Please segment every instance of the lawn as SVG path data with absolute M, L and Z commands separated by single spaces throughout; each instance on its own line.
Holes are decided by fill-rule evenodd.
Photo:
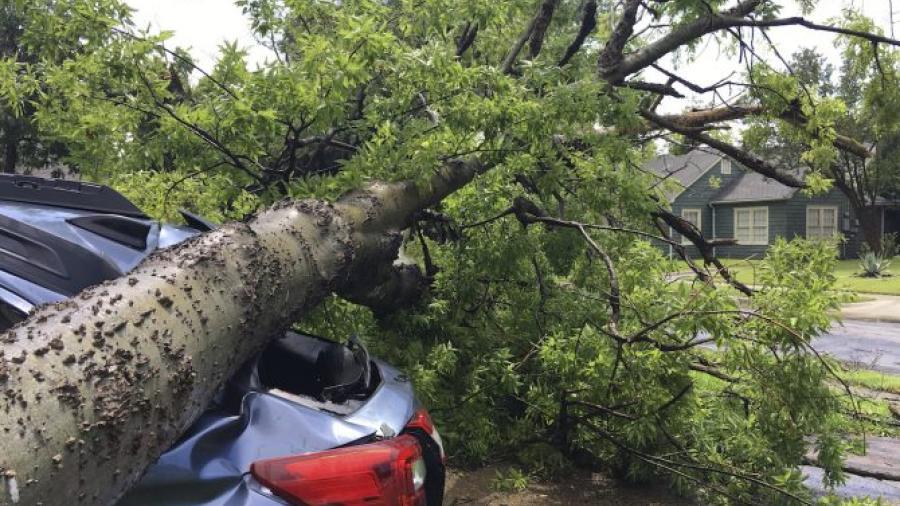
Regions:
M 896 394 L 900 394 L 900 376 L 887 374 L 875 371 L 861 369 L 845 370 L 841 375 L 849 385 L 863 387 L 868 389 Z
M 836 270 L 837 280 L 837 288 L 844 290 L 862 293 L 900 295 L 900 264 L 893 266 L 898 269 L 895 275 L 878 278 L 866 278 L 856 275 L 860 271 L 858 260 L 839 260 Z M 758 260 L 723 259 L 724 262 L 740 281 L 751 285 L 755 284 L 755 270 Z
M 858 260 L 843 260 L 839 262 L 836 272 L 838 279 L 838 286 L 843 289 L 864 293 L 871 293 L 895 295 L 900 295 L 900 270 L 894 275 L 878 278 L 871 278 L 861 277 L 856 274 L 860 271 Z

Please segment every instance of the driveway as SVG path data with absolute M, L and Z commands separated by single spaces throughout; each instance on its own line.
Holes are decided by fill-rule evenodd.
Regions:
M 814 339 L 812 343 L 817 350 L 845 362 L 857 364 L 866 369 L 870 369 L 890 374 L 900 374 L 900 323 L 853 320 L 846 320 L 841 324 L 836 324 L 829 333 Z M 896 310 L 900 316 L 900 304 Z
M 869 294 L 861 294 L 866 300 L 861 302 L 844 305 L 841 309 L 841 315 L 844 319 L 863 320 L 886 322 L 900 322 L 900 296 Z

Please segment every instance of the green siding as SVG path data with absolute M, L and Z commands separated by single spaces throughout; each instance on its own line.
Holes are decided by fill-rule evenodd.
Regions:
M 713 237 L 712 207 L 709 205 L 713 197 L 720 192 L 721 188 L 728 184 L 741 175 L 740 167 L 732 161 L 732 170 L 730 175 L 721 175 L 721 161 L 719 161 L 693 184 L 676 197 L 672 205 L 673 213 L 680 216 L 683 209 L 701 209 L 701 224 L 702 232 L 705 237 Z M 688 246 L 688 252 L 693 256 L 700 256 L 695 246 Z M 674 232 L 671 237 L 677 241 L 681 241 L 681 236 Z
M 858 256 L 862 236 L 857 226 L 855 226 L 857 216 L 845 195 L 835 188 L 826 194 L 818 195 L 811 198 L 806 196 L 800 191 L 789 201 L 786 210 L 790 223 L 794 224 L 788 237 L 806 237 L 806 211 L 808 206 L 817 205 L 834 206 L 838 208 L 838 227 L 844 239 L 840 249 L 842 258 L 854 258 Z
M 789 239 L 806 237 L 806 211 L 808 206 L 813 205 L 833 206 L 838 208 L 838 226 L 846 238 L 839 251 L 842 258 L 852 258 L 858 255 L 860 240 L 859 233 L 843 230 L 846 225 L 853 225 L 856 218 L 847 198 L 838 190 L 834 189 L 825 194 L 809 198 L 800 191 L 787 201 L 731 204 L 716 206 L 716 224 L 717 238 L 734 238 L 734 209 L 744 207 L 760 207 L 765 206 L 769 208 L 769 245 L 778 237 Z M 717 247 L 717 254 L 724 257 L 746 258 L 763 256 L 769 246 L 747 245 Z
M 750 207 L 768 207 L 769 235 L 768 241 L 771 245 L 778 236 L 785 236 L 790 228 L 785 210 L 787 206 L 787 201 L 777 201 L 773 202 L 750 202 L 716 206 L 717 238 L 735 238 L 734 222 L 735 209 Z M 743 245 L 739 244 L 731 246 L 721 246 L 716 248 L 717 255 L 724 257 L 747 258 L 758 258 L 764 256 L 769 245 Z

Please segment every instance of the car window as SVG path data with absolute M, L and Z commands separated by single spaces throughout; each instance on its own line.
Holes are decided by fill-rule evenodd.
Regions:
M 7 330 L 24 319 L 27 316 L 22 312 L 6 302 L 0 299 L 0 332 Z

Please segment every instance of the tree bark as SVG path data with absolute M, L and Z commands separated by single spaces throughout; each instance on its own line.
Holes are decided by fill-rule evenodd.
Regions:
M 385 307 L 386 300 L 409 299 L 410 284 L 402 278 L 410 269 L 390 269 L 397 252 L 399 232 L 408 226 L 415 211 L 432 205 L 471 180 L 482 168 L 476 160 L 449 162 L 424 188 L 408 183 L 376 184 L 331 203 L 313 200 L 287 201 L 262 212 L 248 223 L 233 223 L 172 248 L 154 253 L 129 275 L 88 289 L 66 302 L 40 307 L 30 318 L 0 337 L 0 411 L 0 504 L 46 505 L 110 504 L 117 500 L 202 412 L 222 382 L 277 335 L 333 292 L 348 298 Z M 380 275 L 356 276 L 366 270 Z
M 723 107 L 689 111 L 674 115 L 666 115 L 661 117 L 681 127 L 689 128 L 696 127 L 705 127 L 712 124 L 746 118 L 750 116 L 763 116 L 767 115 L 767 109 L 761 105 L 731 105 Z M 873 154 L 872 149 L 849 136 L 836 133 L 833 142 L 835 148 L 851 153 L 863 159 L 871 158 Z M 798 126 L 806 125 L 809 120 L 797 111 L 786 111 L 778 115 L 780 119 Z
M 646 68 L 667 54 L 705 35 L 734 25 L 762 4 L 763 0 L 742 0 L 729 9 L 719 12 L 712 11 L 692 21 L 677 25 L 669 33 L 631 53 L 624 55 L 623 51 L 633 32 L 637 18 L 636 14 L 640 1 L 625 1 L 624 13 L 598 58 L 598 69 L 600 77 L 611 83 L 619 83 L 628 76 Z
M 15 173 L 18 162 L 18 139 L 14 133 L 10 132 L 5 138 L 3 143 L 4 147 L 2 171 L 4 173 Z
M 860 229 L 863 235 L 863 239 L 870 249 L 877 254 L 881 254 L 882 244 L 882 234 L 881 209 L 874 206 L 865 206 L 857 209 L 857 213 L 860 223 Z

